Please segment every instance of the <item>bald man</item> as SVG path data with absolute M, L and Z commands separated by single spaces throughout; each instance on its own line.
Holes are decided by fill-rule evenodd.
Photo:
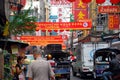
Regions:
M 38 49 L 36 49 L 33 51 L 33 55 L 35 59 L 35 61 L 31 63 L 28 67 L 28 71 L 27 74 L 28 80 L 55 80 L 54 74 L 55 75 L 53 71 L 49 62 L 43 59 L 42 59 L 41 55 L 42 57 L 41 53 L 42 53 L 40 49 L 36 48 Z

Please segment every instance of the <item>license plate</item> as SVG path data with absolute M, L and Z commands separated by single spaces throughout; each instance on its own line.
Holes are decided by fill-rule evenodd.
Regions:
M 59 77 L 61 76 L 61 74 L 57 74 L 54 76 Z

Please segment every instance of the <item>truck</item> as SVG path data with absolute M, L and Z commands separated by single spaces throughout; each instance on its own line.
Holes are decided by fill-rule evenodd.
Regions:
M 51 65 L 55 74 L 55 78 L 56 80 L 65 79 L 70 80 L 70 68 L 71 70 L 70 65 L 70 61 L 68 60 L 68 56 L 70 56 L 68 52 L 66 52 L 62 51 L 62 45 L 60 44 L 48 44 L 45 48 L 45 54 L 47 55 L 51 55 L 52 56 L 51 60 L 54 61 L 54 65 L 52 67 L 52 63 Z M 49 59 L 50 63 L 51 63 L 51 62 Z
M 44 54 L 48 54 L 53 52 L 54 51 L 59 51 L 57 52 L 62 51 L 62 45 L 60 44 L 50 44 L 46 45 L 46 47 L 44 49 Z
M 96 42 L 98 43 L 92 42 L 83 42 L 85 43 L 80 43 L 76 46 L 75 51 L 76 56 L 76 60 L 73 61 L 71 65 L 72 65 L 72 70 L 73 76 L 76 76 L 77 73 L 79 73 L 81 78 L 88 76 L 94 77 L 93 76 L 93 66 L 94 68 L 93 63 L 93 55 L 96 50 L 104 48 L 108 48 L 109 47 L 109 43 L 105 42 Z

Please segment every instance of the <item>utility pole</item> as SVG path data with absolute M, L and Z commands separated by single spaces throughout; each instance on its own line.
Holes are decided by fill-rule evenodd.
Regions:
M 70 48 L 72 49 L 70 49 L 73 53 L 73 30 L 71 30 L 71 38 L 70 45 L 71 47 Z M 70 14 L 70 22 L 74 22 L 74 18 L 73 14 Z

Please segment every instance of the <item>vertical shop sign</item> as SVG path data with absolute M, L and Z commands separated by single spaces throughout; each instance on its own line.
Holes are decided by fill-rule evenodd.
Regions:
M 73 6 L 73 10 L 74 18 L 77 22 L 78 21 L 82 19 L 83 20 L 84 19 L 88 19 L 88 4 L 83 3 L 82 0 L 77 0 L 73 3 L 74 5 Z
M 120 26 L 119 19 L 120 16 L 118 15 L 109 15 L 108 24 L 108 26 L 110 30 L 114 30 L 119 29 L 119 24 Z
M 111 15 L 109 15 L 108 22 L 109 29 L 113 29 L 113 16 Z

